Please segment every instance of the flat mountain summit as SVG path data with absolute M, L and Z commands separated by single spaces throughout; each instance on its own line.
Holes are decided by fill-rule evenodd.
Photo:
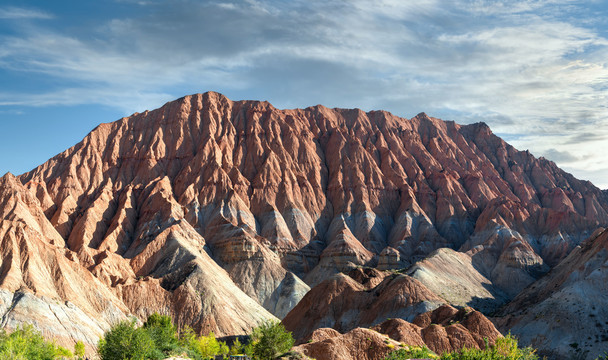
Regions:
M 310 289 L 361 266 L 386 271 L 411 269 L 404 282 L 424 285 L 433 306 L 419 310 L 430 311 L 444 303 L 495 308 L 511 300 L 564 259 L 599 227 L 608 225 L 608 194 L 586 181 L 578 180 L 547 160 L 517 150 L 493 134 L 485 123 L 462 125 L 420 114 L 410 120 L 382 111 L 365 112 L 358 109 L 330 109 L 320 105 L 303 109 L 281 110 L 261 101 L 233 101 L 216 92 L 181 97 L 158 108 L 98 126 L 79 143 L 29 172 L 16 177 L 9 173 L 0 179 L 0 301 L 3 325 L 10 328 L 22 322 L 34 322 L 45 334 L 67 344 L 80 339 L 92 345 L 110 324 L 130 315 L 143 319 L 154 311 L 171 315 L 179 326 L 190 325 L 197 331 L 228 335 L 243 334 L 266 319 L 299 318 L 291 312 Z M 370 326 L 382 321 L 369 314 Z M 437 280 L 449 287 L 441 294 Z M 307 323 L 311 330 L 327 325 Z M 455 271 L 454 266 L 466 266 L 467 271 Z M 362 324 L 349 323 L 349 330 Z

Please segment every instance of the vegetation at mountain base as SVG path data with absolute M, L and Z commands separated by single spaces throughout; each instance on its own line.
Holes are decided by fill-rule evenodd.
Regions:
M 78 340 L 74 346 L 74 356 L 79 359 L 84 357 L 85 355 L 85 346 L 83 342 Z
M 168 354 L 179 350 L 179 342 L 177 337 L 175 328 L 170 317 L 154 313 L 148 317 L 147 321 L 144 323 L 143 328 L 150 336 L 153 341 L 156 348 L 157 349 L 164 354 Z
M 69 350 L 57 345 L 53 342 L 46 341 L 40 333 L 31 325 L 25 325 L 8 334 L 3 328 L 0 332 L 0 359 L 23 360 L 42 360 L 69 359 L 73 358 L 73 354 Z
M 518 340 L 510 334 L 497 340 L 495 345 L 482 350 L 476 349 L 462 349 L 459 351 L 448 354 L 444 354 L 441 358 L 443 360 L 536 360 L 540 357 L 536 354 L 536 350 L 530 347 L 518 348 Z
M 147 359 L 160 360 L 172 355 L 185 355 L 194 360 L 203 360 L 212 359 L 219 354 L 226 358 L 230 355 L 245 354 L 256 360 L 268 360 L 273 359 L 289 351 L 294 344 L 294 340 L 290 333 L 286 331 L 282 323 L 269 321 L 263 323 L 252 331 L 249 342 L 245 345 L 236 339 L 231 348 L 224 342 L 216 339 L 214 332 L 198 336 L 193 329 L 189 327 L 178 333 L 168 315 L 151 314 L 142 327 L 137 327 L 135 320 L 120 322 L 111 328 L 98 343 L 98 353 L 102 360 L 142 360 Z
M 507 336 L 497 339 L 495 345 L 486 347 L 485 349 L 472 349 L 464 348 L 454 352 L 449 353 L 445 353 L 440 356 L 438 356 L 425 347 L 411 347 L 408 349 L 401 349 L 391 353 L 383 360 L 400 360 L 421 358 L 428 359 L 453 360 L 535 360 L 539 359 L 535 349 L 528 347 L 522 348 L 518 347 L 518 340 L 509 333 Z
M 248 346 L 250 346 L 252 350 L 251 352 L 254 357 L 261 360 L 271 360 L 276 358 L 276 357 L 289 351 L 294 344 L 294 340 L 290 332 L 287 332 L 284 326 L 281 322 L 270 321 L 266 321 L 254 330 L 251 336 L 251 341 Z
M 122 321 L 111 328 L 98 343 L 98 352 L 102 360 L 118 360 L 129 359 L 133 360 L 156 359 L 162 359 L 166 356 L 158 349 L 147 328 L 137 328 L 135 319 L 128 321 Z
M 384 360 L 392 360 L 415 359 L 436 359 L 439 357 L 425 346 L 419 347 L 412 346 L 407 349 L 400 349 L 390 353 Z
M 135 319 L 121 321 L 108 330 L 100 340 L 97 349 L 99 357 L 103 360 L 161 360 L 171 356 L 186 356 L 194 360 L 210 360 L 219 355 L 226 359 L 231 355 L 245 354 L 256 360 L 293 359 L 301 358 L 302 354 L 290 352 L 295 340 L 280 321 L 266 321 L 252 331 L 245 345 L 237 338 L 230 347 L 225 342 L 217 340 L 213 332 L 198 336 L 192 328 L 188 327 L 178 333 L 169 316 L 156 314 L 149 315 L 143 326 L 138 327 Z M 46 341 L 40 333 L 31 325 L 25 325 L 10 333 L 0 329 L 0 359 L 23 360 L 63 360 L 73 359 L 80 360 L 84 358 L 85 347 L 81 340 L 75 344 L 73 353 L 51 341 Z M 486 349 L 473 349 L 465 348 L 438 356 L 426 346 L 411 346 L 391 352 L 383 360 L 427 359 L 450 360 L 536 360 L 540 359 L 535 349 L 528 347 L 519 347 L 517 338 L 510 334 L 497 339 L 495 345 L 489 346 L 486 340 Z M 596 358 L 596 360 L 608 359 L 607 355 Z M 577 345 L 571 345 L 575 350 Z
M 187 327 L 180 337 L 180 344 L 190 358 L 198 360 L 202 360 L 212 358 L 216 355 L 228 355 L 230 351 L 229 347 L 223 342 L 216 339 L 215 334 L 211 332 L 205 336 L 197 336 L 195 332 L 191 328 Z

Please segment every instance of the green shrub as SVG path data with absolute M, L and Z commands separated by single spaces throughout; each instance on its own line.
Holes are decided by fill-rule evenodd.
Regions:
M 288 352 L 294 344 L 294 340 L 290 332 L 287 332 L 284 326 L 281 322 L 266 321 L 256 328 L 254 330 L 251 336 L 251 340 L 249 349 L 255 358 L 262 360 L 271 360 L 275 358 L 279 355 Z
M 103 338 L 98 342 L 98 352 L 102 360 L 121 360 L 128 359 L 133 360 L 156 359 L 160 359 L 164 358 L 161 352 L 157 350 L 154 341 L 148 332 L 143 328 L 137 328 L 134 319 L 131 321 L 122 321 L 105 333 Z
M 451 353 L 445 353 L 439 358 L 442 360 L 539 360 L 535 350 L 530 347 L 519 348 L 517 340 L 509 334 L 507 336 L 497 339 L 495 345 L 482 350 L 478 349 L 469 349 L 465 348 Z M 427 347 L 419 348 L 401 349 L 390 353 L 384 360 L 401 360 L 413 358 L 433 358 L 437 356 L 431 352 Z
M 98 343 L 98 352 L 102 360 L 122 360 L 165 359 L 168 355 L 185 353 L 191 358 L 197 360 L 206 360 L 218 355 L 223 355 L 245 353 L 253 357 L 257 360 L 265 360 L 272 359 L 290 350 L 294 343 L 294 339 L 280 322 L 267 322 L 252 331 L 251 341 L 244 347 L 237 338 L 231 350 L 224 342 L 216 340 L 215 335 L 212 331 L 205 336 L 198 336 L 191 327 L 186 327 L 178 337 L 169 316 L 154 314 L 147 319 L 142 328 L 137 328 L 134 320 L 121 322 L 111 328 Z
M 420 359 L 437 358 L 437 355 L 425 346 L 421 347 L 416 347 L 412 346 L 407 349 L 400 349 L 396 351 L 391 352 L 384 360 L 397 360 L 416 359 Z
M 62 347 L 58 346 L 53 342 L 45 341 L 41 334 L 31 325 L 25 325 L 8 334 L 5 330 L 0 330 L 0 359 L 31 360 L 52 360 L 64 357 L 72 357 L 72 353 L 68 350 Z
M 517 339 L 509 334 L 507 336 L 497 339 L 495 345 L 482 350 L 476 349 L 467 349 L 465 348 L 452 353 L 442 355 L 441 359 L 444 360 L 537 360 L 538 358 L 535 350 L 530 347 L 519 348 Z
M 180 338 L 180 343 L 186 350 L 188 356 L 197 360 L 213 358 L 216 355 L 228 355 L 229 349 L 225 343 L 217 340 L 214 333 L 210 332 L 207 336 L 197 336 L 191 327 L 186 327 Z

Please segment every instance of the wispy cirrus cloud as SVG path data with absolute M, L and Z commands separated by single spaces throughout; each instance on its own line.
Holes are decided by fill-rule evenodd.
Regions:
M 12 6 L 6 7 L 0 7 L 0 19 L 13 19 L 17 20 L 28 19 L 52 19 L 53 15 L 49 13 L 39 10 L 25 8 Z
M 321 103 L 331 106 L 386 109 L 403 116 L 411 116 L 421 111 L 458 122 L 487 121 L 495 132 L 508 137 L 515 146 L 552 159 L 577 174 L 591 175 L 597 184 L 608 188 L 608 165 L 596 148 L 608 145 L 608 134 L 597 129 L 608 128 L 608 42 L 598 30 L 599 18 L 580 16 L 588 10 L 572 0 L 516 0 L 506 3 L 487 0 L 464 1 L 430 0 L 407 2 L 392 0 L 376 1 L 255 1 L 233 2 L 181 0 L 169 3 L 151 1 L 135 8 L 133 15 L 110 18 L 89 29 L 63 30 L 45 22 L 16 30 L 16 34 L 1 36 L 0 68 L 13 73 L 36 74 L 55 81 L 53 86 L 33 92 L 17 92 L 6 85 L 0 88 L 0 105 L 47 106 L 54 104 L 101 104 L 131 112 L 159 106 L 161 102 L 193 92 L 217 89 L 233 97 L 265 99 L 280 107 L 300 107 Z

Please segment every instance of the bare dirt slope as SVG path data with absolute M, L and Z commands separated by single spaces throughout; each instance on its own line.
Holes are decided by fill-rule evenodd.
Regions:
M 608 232 L 599 230 L 596 234 L 579 246 L 547 275 L 533 284 L 520 294 L 499 313 L 501 328 L 511 330 L 523 343 L 532 345 L 551 357 L 559 358 L 572 356 L 576 353 L 587 353 L 587 359 L 594 359 L 608 351 L 608 311 L 606 307 L 606 295 L 608 291 Z

